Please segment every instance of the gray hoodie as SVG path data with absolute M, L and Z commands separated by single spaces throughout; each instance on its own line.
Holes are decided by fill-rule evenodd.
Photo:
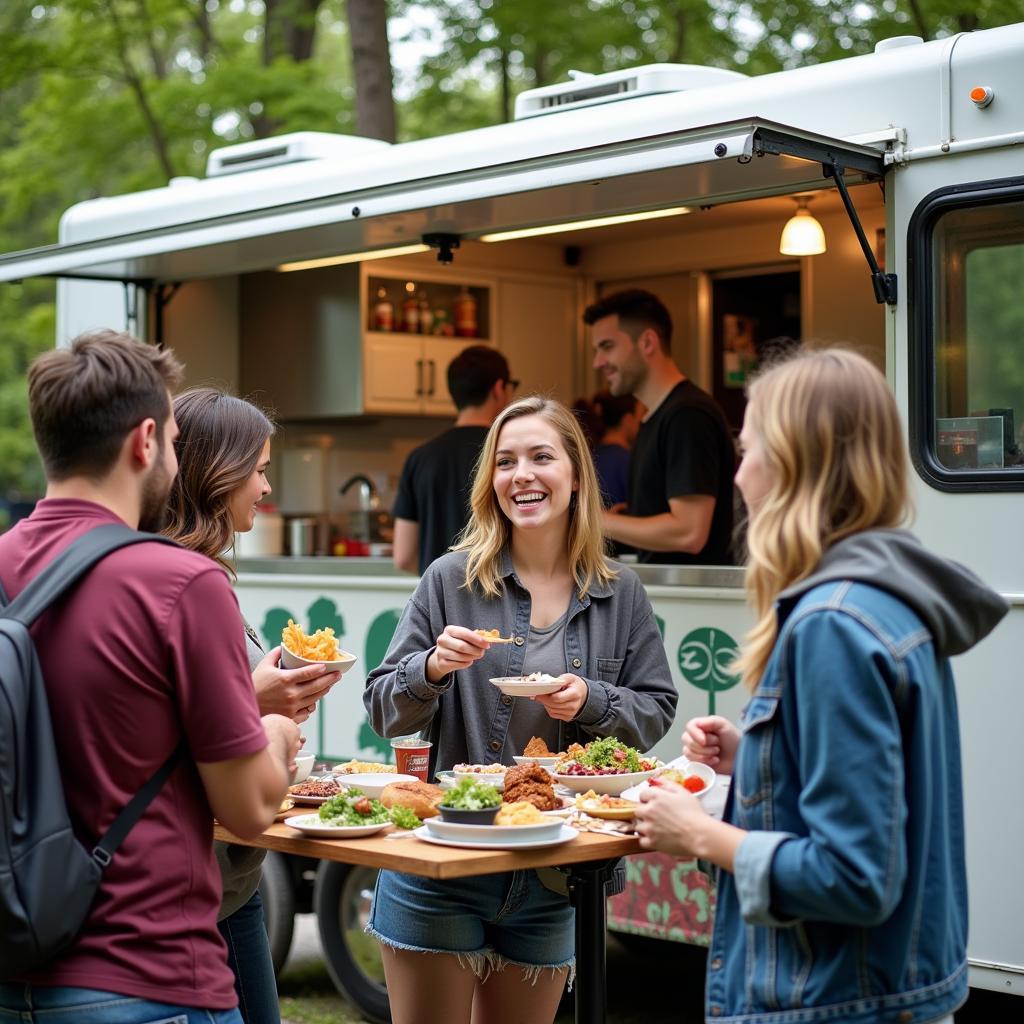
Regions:
M 948 657 L 964 653 L 986 636 L 1010 609 L 1008 603 L 967 568 L 930 552 L 907 530 L 890 529 L 861 532 L 838 542 L 828 549 L 811 575 L 793 584 L 779 594 L 780 625 L 801 595 L 822 583 L 841 579 L 866 583 L 896 596 L 915 611 L 928 628 L 939 656 Z

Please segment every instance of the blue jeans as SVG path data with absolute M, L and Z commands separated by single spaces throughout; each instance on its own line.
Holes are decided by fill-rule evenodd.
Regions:
M 21 984 L 1 984 L 0 989 L 0 1024 L 242 1024 L 242 1019 L 237 1010 L 208 1010 L 162 1003 L 105 991 L 68 987 L 51 987 Z
M 280 1024 L 280 1012 L 274 971 L 264 917 L 262 899 L 257 890 L 246 904 L 217 924 L 218 928 L 227 945 L 229 965 L 235 975 L 235 987 L 239 1002 L 238 1008 L 244 1024 Z

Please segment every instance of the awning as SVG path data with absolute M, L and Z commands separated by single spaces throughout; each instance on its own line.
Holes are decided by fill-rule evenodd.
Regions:
M 449 173 L 292 202 L 275 203 L 240 213 L 92 240 L 42 247 L 0 257 L 0 282 L 48 275 L 146 283 L 179 281 L 272 268 L 278 264 L 417 243 L 425 233 L 442 232 L 472 238 L 492 231 L 681 205 L 708 205 L 836 187 L 824 169 L 833 164 L 845 169 L 845 182 L 850 185 L 882 179 L 885 170 L 881 151 L 754 118 L 520 161 L 513 157 L 500 166 Z

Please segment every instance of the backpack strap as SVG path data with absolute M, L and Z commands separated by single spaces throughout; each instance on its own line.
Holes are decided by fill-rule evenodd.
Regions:
M 92 859 L 97 863 L 101 870 L 107 866 L 118 847 L 158 793 L 179 763 L 186 756 L 188 749 L 187 741 L 183 739 L 169 757 L 134 795 L 118 814 L 106 832 L 99 840 L 91 852 Z
M 141 542 L 158 542 L 180 547 L 175 541 L 160 535 L 134 530 L 124 524 L 111 523 L 97 527 L 76 539 L 26 586 L 12 602 L 4 600 L 0 607 L 2 616 L 20 622 L 28 629 L 41 613 L 73 586 L 98 562 L 117 549 Z M 4 597 L 0 588 L 0 600 Z

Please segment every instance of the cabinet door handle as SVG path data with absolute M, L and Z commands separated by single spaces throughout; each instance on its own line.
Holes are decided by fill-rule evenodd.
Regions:
M 429 385 L 427 393 L 429 397 L 433 397 L 435 393 L 436 375 L 436 365 L 434 360 L 427 360 L 430 370 Z
M 424 395 L 423 376 L 424 361 L 421 359 L 416 360 L 417 376 L 417 384 L 415 393 L 418 398 Z

